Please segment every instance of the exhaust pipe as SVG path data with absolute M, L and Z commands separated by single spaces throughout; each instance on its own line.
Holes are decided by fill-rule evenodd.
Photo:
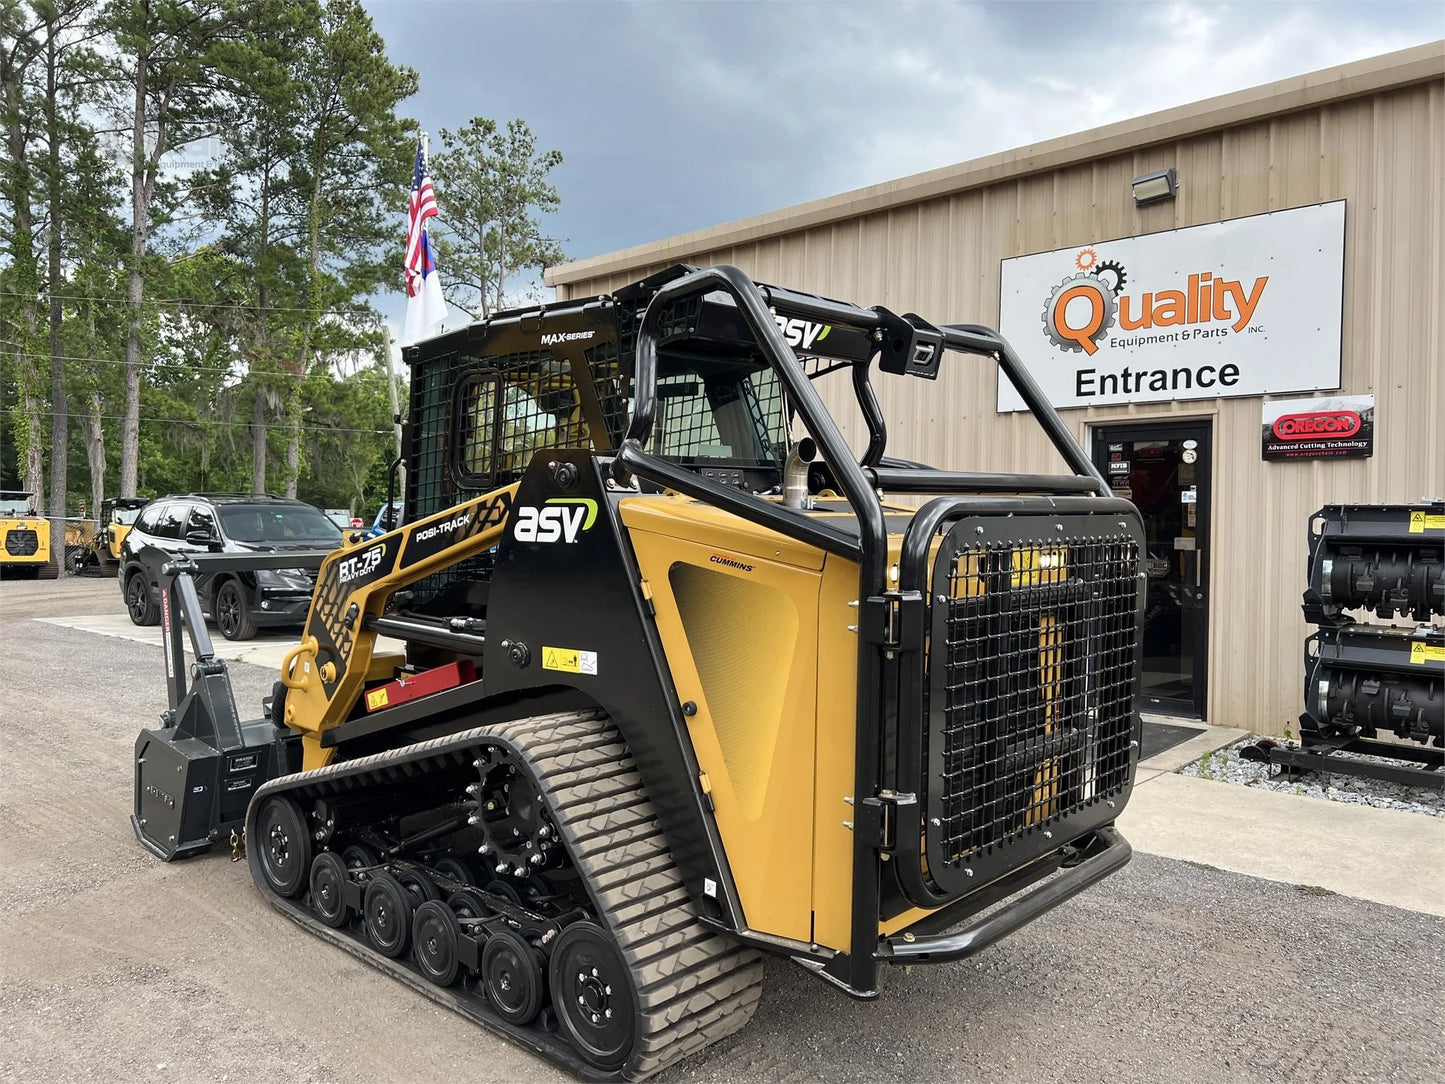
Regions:
M 816 455 L 816 446 L 812 437 L 803 437 L 789 452 L 785 462 L 783 478 L 783 503 L 786 508 L 811 509 L 814 503 L 808 491 L 808 467 Z

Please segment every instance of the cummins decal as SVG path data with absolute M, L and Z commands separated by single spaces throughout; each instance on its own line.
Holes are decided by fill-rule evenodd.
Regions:
M 732 568 L 747 573 L 754 571 L 754 566 L 719 554 L 713 553 L 709 558 L 710 563 L 716 564 Z
M 1339 387 L 1345 204 L 1341 201 L 1194 227 L 1082 245 L 1002 261 L 999 327 L 1054 405 L 1063 407 L 1240 396 L 1292 390 L 1329 390 Z M 998 410 L 1020 410 L 1024 405 L 1008 380 L 999 381 Z

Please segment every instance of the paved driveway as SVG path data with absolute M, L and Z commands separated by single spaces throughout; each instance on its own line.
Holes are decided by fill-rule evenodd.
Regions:
M 133 740 L 166 706 L 158 647 L 32 619 L 120 611 L 110 582 L 64 580 L 47 585 L 0 583 L 0 856 L 6 921 L 0 928 L 0 1079 L 26 1082 L 255 1080 L 365 1082 L 547 1081 L 564 1079 L 554 1070 L 306 934 L 263 904 L 244 868 L 221 853 L 166 866 L 141 849 L 128 828 Z M 769 961 L 762 1007 L 749 1028 L 657 1078 L 676 1081 L 1234 1081 L 1439 1081 L 1445 1078 L 1445 918 L 1291 883 L 1288 869 L 1273 881 L 1143 852 L 1124 871 L 970 962 L 887 972 L 885 993 L 874 1003 L 851 1002 L 784 961 Z M 1166 838 L 1168 791 L 1140 789 L 1136 844 Z M 230 668 L 243 712 L 268 691 L 273 671 L 239 662 Z M 1411 828 L 1433 820 L 1400 813 L 1375 850 L 1410 847 Z M 1175 818 L 1174 837 L 1214 839 L 1199 806 Z M 1253 825 L 1262 845 L 1279 824 Z

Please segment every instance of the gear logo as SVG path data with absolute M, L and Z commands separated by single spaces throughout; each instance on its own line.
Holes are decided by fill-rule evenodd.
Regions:
M 1106 260 L 1098 264 L 1094 273 L 1108 284 L 1116 295 L 1120 293 L 1128 280 L 1122 265 L 1116 261 Z
M 1117 316 L 1118 296 L 1126 280 L 1124 268 L 1119 262 L 1107 260 L 1100 262 L 1094 248 L 1085 248 L 1079 252 L 1075 262 L 1080 271 L 1064 279 L 1051 293 L 1041 317 L 1045 333 L 1051 342 L 1062 350 L 1092 355 L 1098 351 L 1100 342 L 1114 325 Z

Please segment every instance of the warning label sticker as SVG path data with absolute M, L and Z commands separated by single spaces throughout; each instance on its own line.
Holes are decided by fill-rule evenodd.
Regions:
M 1427 530 L 1436 530 L 1445 529 L 1445 515 L 1437 514 L 1430 514 L 1423 511 L 1411 511 L 1409 519 L 1409 533 L 1423 533 Z
M 547 646 L 543 645 L 542 650 L 542 665 L 544 669 L 577 674 L 594 675 L 598 674 L 598 657 L 596 652 L 583 650 Z
M 1428 662 L 1445 662 L 1445 647 L 1430 646 L 1420 642 L 1412 642 L 1411 647 L 1410 664 L 1424 664 Z
M 367 692 L 366 697 L 368 710 L 375 710 L 387 706 L 388 702 L 388 695 L 385 688 L 378 688 Z

